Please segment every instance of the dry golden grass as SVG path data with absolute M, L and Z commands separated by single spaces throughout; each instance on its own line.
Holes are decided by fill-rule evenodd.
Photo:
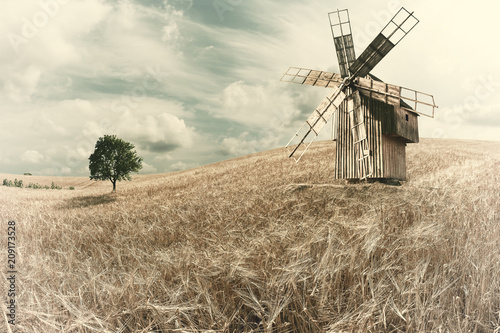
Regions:
M 285 158 L 283 150 L 273 150 L 177 173 L 134 177 L 134 181 L 117 184 L 117 193 L 110 193 L 111 183 L 96 183 L 83 178 L 41 178 L 17 176 L 26 182 L 55 183 L 64 187 L 75 186 L 76 190 L 37 190 L 0 187 L 1 221 L 16 220 L 18 227 L 18 332 L 500 332 L 500 143 L 441 140 L 423 140 L 419 145 L 408 145 L 408 182 L 399 187 L 377 184 L 346 185 L 334 179 L 334 143 L 318 142 L 298 165 Z M 6 249 L 6 236 L 1 236 L 0 246 Z

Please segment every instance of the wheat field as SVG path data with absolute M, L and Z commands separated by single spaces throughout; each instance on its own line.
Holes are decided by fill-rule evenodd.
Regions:
M 52 181 L 64 189 L 53 190 L 0 187 L 0 218 L 4 227 L 9 219 L 17 222 L 17 332 L 500 332 L 500 143 L 473 141 L 427 139 L 407 147 L 408 180 L 401 187 L 374 183 L 347 184 L 334 178 L 334 143 L 316 142 L 298 165 L 287 158 L 282 148 L 170 174 L 134 176 L 132 182 L 118 182 L 116 193 L 111 193 L 111 183 L 90 181 L 86 178 L 66 178 L 4 175 L 0 177 L 50 185 Z M 2 227 L 0 247 L 6 249 L 6 228 Z M 1 319 L 0 331 L 8 332 L 8 325 Z M 5 273 L 6 254 L 0 259 Z M 2 298 L 7 286 L 0 285 Z

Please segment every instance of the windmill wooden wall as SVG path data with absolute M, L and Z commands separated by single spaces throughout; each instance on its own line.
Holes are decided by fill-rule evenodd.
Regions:
M 397 106 L 385 103 L 374 98 L 370 98 L 361 94 L 361 106 L 365 119 L 365 123 L 370 151 L 369 163 L 371 163 L 372 175 L 368 178 L 382 178 L 402 180 L 406 180 L 406 159 L 405 148 L 407 142 L 418 142 L 418 120 L 416 114 L 406 111 Z M 336 128 L 336 138 L 337 144 L 335 178 L 340 179 L 360 179 L 359 167 L 352 137 L 350 119 L 347 106 L 348 102 L 346 99 L 341 105 L 339 109 Z

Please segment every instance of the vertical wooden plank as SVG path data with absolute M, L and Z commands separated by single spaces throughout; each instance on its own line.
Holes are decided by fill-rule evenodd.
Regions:
M 345 103 L 343 103 L 343 113 L 342 111 L 343 126 L 341 130 L 342 130 L 343 144 L 342 154 L 341 159 L 342 157 L 342 173 L 341 177 L 344 178 L 346 177 L 346 165 L 347 167 L 346 158 L 345 152 L 346 154 L 347 144 L 345 135 L 345 131 L 347 126 L 345 116 Z
M 337 131 L 336 152 L 336 160 L 335 177 L 336 179 L 340 179 L 340 170 L 341 166 L 340 161 L 340 157 L 342 146 L 342 134 L 340 130 L 342 122 L 342 104 L 341 104 L 338 111 L 339 112 L 338 116 Z
M 379 109 L 379 115 L 378 120 L 379 118 L 378 131 L 378 144 L 379 142 L 378 149 L 378 155 L 380 171 L 379 174 L 380 174 L 380 178 L 384 178 L 384 157 L 382 148 L 383 142 L 383 135 L 382 137 L 383 129 L 383 121 L 387 106 L 383 108 Z
M 336 125 L 338 126 L 337 131 L 337 135 L 338 139 L 337 140 L 336 159 L 336 168 L 335 172 L 336 176 L 336 179 L 340 179 L 340 170 L 341 166 L 340 161 L 340 156 L 342 147 L 341 146 L 341 137 L 340 124 L 340 120 L 341 112 L 339 108 L 339 123 Z
M 383 135 L 384 145 L 383 143 L 384 165 L 385 170 L 384 174 L 384 178 L 392 178 L 402 180 L 406 180 L 406 156 L 405 151 L 406 145 L 402 139 L 397 137 L 392 137 L 388 135 Z
M 369 143 L 370 149 L 370 161 L 372 173 L 372 178 L 376 178 L 377 171 L 377 166 L 375 158 L 375 154 L 374 151 L 376 147 L 376 139 L 374 135 L 375 125 L 375 119 L 374 115 L 377 111 L 372 108 L 368 108 L 368 119 L 369 123 L 368 134 L 370 145 Z
M 344 178 L 344 170 L 345 166 L 344 153 L 345 145 L 344 130 L 345 126 L 344 113 L 344 106 L 345 104 L 343 102 L 342 107 L 342 114 L 341 112 L 342 118 L 342 127 L 338 129 L 341 131 L 342 141 L 342 146 L 340 158 L 341 167 L 340 170 L 340 178 Z
M 377 168 L 377 178 L 381 177 L 380 171 L 381 171 L 379 158 L 380 158 L 378 150 L 379 150 L 380 144 L 379 129 L 380 121 L 377 119 L 380 119 L 380 109 L 377 109 L 377 112 L 374 121 L 374 138 L 376 141 L 376 145 L 374 148 L 374 155 L 377 157 L 374 157 L 376 162 Z
M 380 132 L 380 126 L 381 124 L 379 120 L 377 120 L 376 128 L 376 132 L 377 148 L 376 146 L 377 154 L 377 178 L 381 178 L 382 177 L 381 170 L 381 160 L 380 147 L 381 143 Z M 379 107 L 377 110 L 377 119 L 381 119 L 382 108 Z

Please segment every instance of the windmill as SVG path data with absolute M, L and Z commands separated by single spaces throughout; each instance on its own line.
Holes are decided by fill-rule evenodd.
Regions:
M 418 18 L 402 7 L 360 56 L 356 59 L 348 9 L 338 10 L 328 14 L 340 70 L 340 74 L 294 67 L 290 67 L 280 81 L 330 88 L 334 88 L 311 115 L 286 146 L 289 157 L 293 157 L 297 163 L 332 116 L 333 140 L 337 142 L 335 175 L 336 179 L 361 180 L 368 179 L 391 180 L 406 180 L 406 143 L 418 143 L 418 116 L 423 115 L 433 118 L 436 106 L 433 96 L 419 91 L 385 83 L 369 72 L 419 23 Z

